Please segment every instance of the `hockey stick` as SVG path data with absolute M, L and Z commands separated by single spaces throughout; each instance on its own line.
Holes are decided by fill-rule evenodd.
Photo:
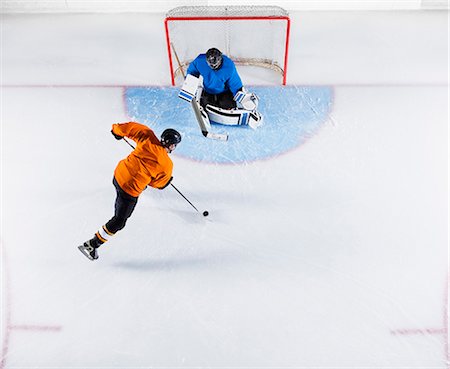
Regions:
M 185 76 L 185 72 L 183 67 L 178 56 L 178 55 L 172 42 L 170 44 L 173 50 L 175 56 L 183 77 Z
M 195 97 L 191 100 L 191 104 L 195 114 L 198 123 L 202 133 L 205 137 L 209 138 L 223 141 L 227 141 L 228 140 L 228 136 L 227 134 L 223 134 L 210 132 L 208 131 L 208 127 L 206 127 L 202 113 L 207 114 L 204 110 L 202 111 L 200 110 L 201 108 Z
M 123 138 L 123 139 L 134 151 L 135 147 L 124 137 Z
M 169 184 L 186 200 L 198 213 L 199 211 L 192 203 L 192 202 L 188 200 L 186 196 L 182 194 L 180 190 L 171 183 Z M 134 151 L 135 147 L 124 137 L 123 138 L 124 140 Z M 206 210 L 204 213 L 203 211 L 203 215 L 206 216 L 209 214 Z
M 182 192 L 178 190 L 177 187 L 175 187 L 171 182 L 170 184 L 185 200 L 198 212 L 200 211 L 190 202 L 192 201 L 190 201 L 181 193 Z

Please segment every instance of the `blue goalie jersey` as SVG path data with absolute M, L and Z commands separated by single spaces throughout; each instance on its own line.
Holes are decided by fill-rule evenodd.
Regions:
M 206 58 L 206 54 L 200 54 L 196 59 L 191 62 L 187 70 L 187 74 L 190 74 L 198 78 L 201 74 L 203 78 L 203 86 L 205 91 L 210 94 L 219 94 L 224 92 L 230 90 L 234 96 L 243 86 L 242 82 L 239 76 L 233 61 L 223 54 L 223 62 L 221 67 L 217 70 L 213 70 L 207 63 Z

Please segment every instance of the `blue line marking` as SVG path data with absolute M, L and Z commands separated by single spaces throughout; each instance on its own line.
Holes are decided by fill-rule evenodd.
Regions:
M 126 89 L 125 95 L 127 114 L 133 120 L 147 125 L 159 135 L 163 130 L 170 127 L 178 130 L 182 135 L 182 142 L 178 145 L 174 155 L 208 163 L 237 164 L 272 158 L 300 146 L 317 133 L 322 125 L 326 122 L 332 105 L 333 91 L 331 87 L 271 86 L 267 87 L 249 87 L 260 99 L 259 110 L 264 117 L 264 124 L 255 131 L 247 126 L 229 126 L 212 124 L 212 132 L 219 133 L 228 133 L 229 139 L 225 142 L 208 139 L 203 136 L 198 125 L 190 104 L 178 97 L 179 87 L 131 87 Z

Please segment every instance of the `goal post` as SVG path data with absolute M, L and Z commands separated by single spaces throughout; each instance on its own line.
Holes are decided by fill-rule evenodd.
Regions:
M 220 50 L 238 65 L 247 65 L 268 68 L 281 75 L 281 84 L 286 85 L 290 25 L 290 19 L 287 11 L 277 6 L 183 6 L 172 9 L 166 14 L 165 25 L 166 39 L 172 85 L 176 85 L 176 77 L 180 75 L 184 77 L 187 67 L 199 54 L 204 53 L 210 48 L 214 47 Z

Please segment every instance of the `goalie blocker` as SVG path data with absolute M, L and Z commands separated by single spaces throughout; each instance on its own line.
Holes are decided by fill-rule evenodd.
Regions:
M 204 110 L 198 102 L 199 98 L 201 94 L 201 90 L 199 78 L 188 74 L 180 91 L 178 96 L 186 101 L 191 102 L 193 109 L 201 130 L 205 137 L 209 137 L 217 135 L 210 132 L 211 127 L 210 123 L 236 126 L 234 125 L 248 126 L 255 129 L 261 125 L 263 120 L 262 115 L 257 110 L 259 99 L 254 93 L 250 93 L 244 90 L 238 91 L 234 97 L 237 105 L 237 109 L 225 109 L 207 104 Z M 220 136 L 228 136 L 226 135 L 219 135 Z M 218 139 L 224 139 L 223 137 Z M 207 135 L 209 132 L 210 136 Z

